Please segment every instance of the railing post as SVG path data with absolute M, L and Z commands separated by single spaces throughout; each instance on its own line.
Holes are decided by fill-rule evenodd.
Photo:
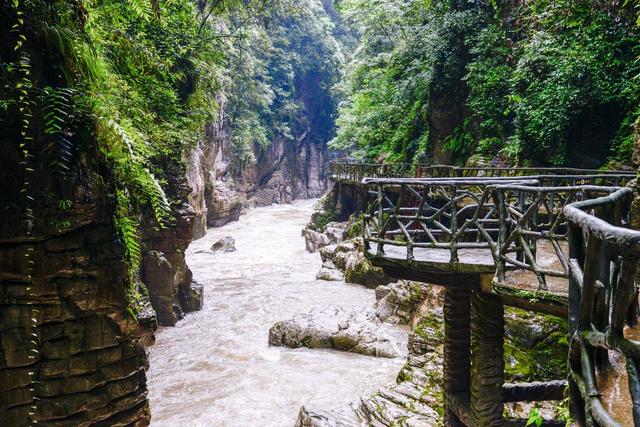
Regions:
M 499 282 L 503 283 L 506 278 L 506 263 L 503 256 L 506 256 L 506 248 L 504 246 L 508 236 L 509 231 L 508 222 L 508 211 L 505 204 L 504 195 L 503 191 L 495 188 L 492 192 L 498 215 L 499 229 L 497 243 L 497 250 L 498 254 L 496 264 L 496 275 Z
M 457 238 L 456 234 L 458 229 L 457 220 L 457 203 L 456 199 L 457 193 L 457 186 L 451 186 L 451 218 L 450 229 L 451 235 L 450 254 L 450 262 L 454 263 L 458 263 L 459 261 L 457 242 Z
M 378 229 L 378 233 L 379 241 L 377 245 L 377 256 L 384 256 L 384 244 L 381 240 L 384 239 L 384 235 L 379 234 L 383 231 L 384 212 L 383 205 L 384 207 L 383 200 L 383 187 L 382 183 L 377 183 L 377 193 L 378 225 L 377 223 Z

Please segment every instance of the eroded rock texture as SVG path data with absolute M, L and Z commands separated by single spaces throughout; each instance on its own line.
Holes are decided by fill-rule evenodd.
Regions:
M 323 262 L 323 266 L 317 277 L 320 279 L 328 280 L 326 278 L 333 280 L 338 277 L 343 277 L 346 282 L 350 283 L 359 284 L 372 288 L 392 283 L 395 279 L 385 275 L 384 271 L 380 268 L 372 265 L 364 255 L 362 247 L 362 238 L 357 238 L 332 244 L 331 234 L 323 233 L 319 233 L 307 228 L 303 232 L 306 238 L 307 249 L 311 252 L 319 250 Z M 313 234 L 313 238 L 308 237 Z
M 31 184 L 32 206 L 38 212 L 31 237 L 25 235 L 22 221 L 24 210 L 17 192 L 20 186 L 9 169 L 0 171 L 0 181 L 9 185 L 0 197 L 3 211 L 0 226 L 0 426 L 22 426 L 34 421 L 46 426 L 84 426 L 99 423 L 106 425 L 147 425 L 150 420 L 145 373 L 146 359 L 144 350 L 137 338 L 144 335 L 149 340 L 150 333 L 127 313 L 127 278 L 129 273 L 123 261 L 123 250 L 112 221 L 113 207 L 104 188 L 85 163 L 81 161 L 76 176 L 62 188 L 62 196 L 72 204 L 63 211 L 51 196 L 53 183 L 48 175 L 35 173 Z M 153 328 L 153 316 L 149 316 L 147 326 Z
M 297 314 L 291 319 L 278 322 L 269 330 L 269 344 L 277 346 L 287 346 L 293 348 L 301 347 L 334 349 L 373 356 L 393 358 L 401 355 L 390 337 L 385 333 L 378 319 L 372 309 L 359 311 L 347 310 L 338 306 L 330 306 L 323 309 L 316 309 L 307 314 Z
M 253 147 L 255 161 L 248 164 L 238 165 L 233 162 L 233 148 L 230 141 L 227 100 L 219 96 L 218 102 L 220 106 L 219 114 L 216 120 L 207 126 L 207 138 L 198 144 L 185 156 L 188 182 L 191 191 L 188 197 L 189 202 L 195 209 L 195 218 L 193 224 L 195 238 L 203 237 L 207 227 L 217 227 L 238 219 L 245 206 L 263 206 L 275 203 L 288 203 L 299 198 L 321 197 L 327 189 L 327 165 L 329 158 L 326 141 L 319 139 L 314 127 L 321 125 L 310 120 L 308 129 L 295 137 L 295 141 L 289 141 L 282 138 L 275 138 L 267 148 Z
M 148 290 L 151 303 L 157 315 L 158 324 L 165 326 L 172 326 L 183 317 L 185 313 L 202 307 L 202 287 L 192 288 L 192 274 L 186 263 L 185 252 L 192 239 L 193 223 L 195 216 L 194 210 L 185 203 L 172 210 L 176 221 L 171 226 L 160 228 L 151 223 L 145 228 L 143 238 L 145 251 L 142 266 L 142 279 Z

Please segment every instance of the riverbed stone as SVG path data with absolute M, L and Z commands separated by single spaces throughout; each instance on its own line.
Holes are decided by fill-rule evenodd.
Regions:
M 431 310 L 442 306 L 444 299 L 444 294 L 445 288 L 426 284 L 419 282 L 402 280 L 388 285 L 382 285 L 376 288 L 376 303 L 374 307 L 379 318 L 384 322 L 398 324 L 412 324 L 416 315 L 420 315 L 422 311 Z
M 325 226 L 324 233 L 328 238 L 331 243 L 339 243 L 345 240 L 347 236 L 347 230 L 348 224 L 345 222 L 330 222 Z
M 392 358 L 400 355 L 391 338 L 381 330 L 381 323 L 372 309 L 352 310 L 347 310 L 339 306 L 332 305 L 321 309 L 316 308 L 309 313 L 296 314 L 292 319 L 278 322 L 269 330 L 269 344 L 276 346 L 287 346 L 293 348 L 301 347 L 334 349 L 373 356 Z
M 213 244 L 210 249 L 213 253 L 221 252 L 228 253 L 236 251 L 235 240 L 232 236 L 225 236 L 224 238 L 220 239 Z
M 180 286 L 180 298 L 182 307 L 187 311 L 192 311 L 201 310 L 203 306 L 204 289 L 202 284 L 195 282 L 188 286 Z
M 361 251 L 353 251 L 355 252 L 350 252 L 346 258 L 345 267 L 345 281 L 349 283 L 360 284 L 371 288 L 392 283 L 394 279 L 385 275 L 383 270 L 379 267 L 373 266 Z
M 333 281 L 340 281 L 344 280 L 344 276 L 342 272 L 336 268 L 334 264 L 329 262 L 323 264 L 323 266 L 316 276 L 316 280 Z
M 309 229 L 304 229 L 302 234 L 305 239 L 305 246 L 307 251 L 311 253 L 315 253 L 322 247 L 332 244 L 328 236 L 322 233 Z

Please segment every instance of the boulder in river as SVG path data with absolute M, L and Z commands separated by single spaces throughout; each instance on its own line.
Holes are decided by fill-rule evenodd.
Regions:
M 316 277 L 317 280 L 332 281 L 340 281 L 344 280 L 343 273 L 339 270 L 336 267 L 331 261 L 324 263 L 321 269 L 318 273 Z
M 196 282 L 191 283 L 193 284 L 188 285 L 184 285 L 180 287 L 180 298 L 182 306 L 187 311 L 192 311 L 201 310 L 203 306 L 203 285 Z
M 324 234 L 307 228 L 303 230 L 302 234 L 305 239 L 306 250 L 311 253 L 317 252 L 321 247 L 328 246 L 331 242 L 328 236 Z
M 218 252 L 223 252 L 227 253 L 236 251 L 235 243 L 235 239 L 231 236 L 227 236 L 215 242 L 211 247 L 211 251 L 215 253 Z
M 355 310 L 346 310 L 339 306 L 331 306 L 321 309 L 315 309 L 307 314 L 297 314 L 291 319 L 278 322 L 269 330 L 269 344 L 276 346 L 285 346 L 293 348 L 303 347 L 333 349 L 380 357 L 394 358 L 400 355 L 390 337 L 382 330 L 380 321 L 373 310 L 369 309 Z

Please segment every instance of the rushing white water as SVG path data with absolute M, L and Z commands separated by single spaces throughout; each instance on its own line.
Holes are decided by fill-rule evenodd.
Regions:
M 339 407 L 394 380 L 404 360 L 376 358 L 329 350 L 290 349 L 268 346 L 268 330 L 276 321 L 286 319 L 299 312 L 308 312 L 312 307 L 337 304 L 347 307 L 371 307 L 375 300 L 373 291 L 360 286 L 314 280 L 321 265 L 320 256 L 305 252 L 301 230 L 311 214 L 312 201 L 300 201 L 293 204 L 253 209 L 237 222 L 209 231 L 205 237 L 192 243 L 187 252 L 187 260 L 196 280 L 205 286 L 204 310 L 190 314 L 174 328 L 160 328 L 156 343 L 150 350 L 149 393 L 153 426 L 292 426 L 301 405 L 317 409 L 329 409 Z M 238 252 L 213 254 L 204 252 L 218 239 L 227 235 L 234 236 Z M 405 332 L 398 327 L 390 330 L 403 340 Z

